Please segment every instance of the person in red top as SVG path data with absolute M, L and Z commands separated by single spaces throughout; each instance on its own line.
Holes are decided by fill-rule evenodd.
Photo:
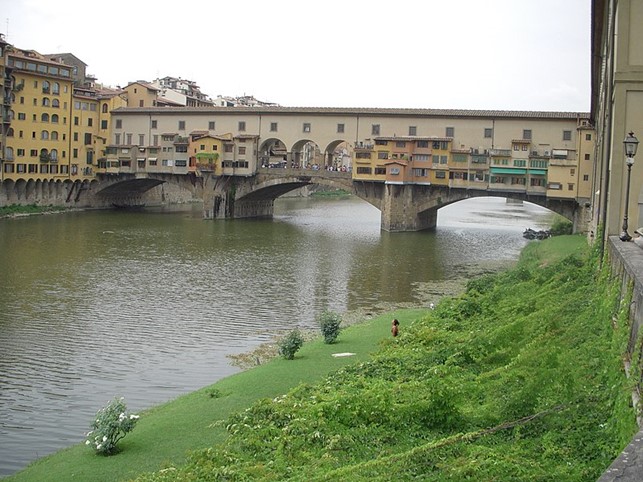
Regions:
M 393 336 L 393 337 L 397 337 L 399 332 L 399 322 L 396 318 L 392 321 L 392 325 L 391 332 Z

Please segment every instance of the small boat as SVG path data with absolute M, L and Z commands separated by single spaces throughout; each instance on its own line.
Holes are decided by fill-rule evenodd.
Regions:
M 146 204 L 130 204 L 112 203 L 112 207 L 115 209 L 122 210 L 140 210 L 144 208 Z

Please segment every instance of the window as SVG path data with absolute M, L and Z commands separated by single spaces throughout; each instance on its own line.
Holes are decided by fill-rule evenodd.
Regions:
M 572 137 L 572 131 L 570 130 L 563 130 L 563 141 L 571 141 Z
M 58 136 L 59 136 L 57 131 L 52 131 L 50 136 L 51 138 L 51 140 L 58 140 Z
M 590 175 L 587 174 L 583 175 L 583 181 L 589 181 L 589 176 Z
M 590 154 L 588 153 L 584 155 L 584 159 L 586 160 L 590 160 Z
M 17 115 L 18 120 L 26 120 L 26 114 L 24 113 L 18 113 L 18 117 Z
M 338 123 L 337 126 L 337 133 L 344 133 L 345 131 L 345 124 L 341 123 Z
M 24 157 L 25 155 L 25 149 L 22 149 L 18 148 L 17 151 L 17 156 L 20 157 Z
M 84 143 L 85 145 L 89 145 L 92 144 L 92 134 L 90 133 L 85 133 L 84 138 Z
M 225 144 L 224 148 L 224 152 L 229 153 L 233 152 L 233 145 L 231 144 Z
M 388 152 L 384 151 L 380 151 L 379 153 L 378 151 L 378 159 L 388 159 Z
M 238 131 L 243 132 L 246 130 L 246 122 L 244 121 L 239 121 L 238 124 Z
M 52 107 L 54 108 L 58 108 L 60 107 L 60 103 L 58 99 L 53 99 L 52 103 Z
M 88 127 L 92 127 L 93 125 L 93 119 L 88 117 L 87 122 Z
M 106 120 L 102 120 L 101 123 L 101 129 L 104 130 L 108 129 L 108 121 Z
M 49 122 L 49 115 L 47 113 L 43 113 L 41 116 L 41 122 Z
M 278 123 L 276 122 L 271 122 L 270 125 L 270 131 L 273 132 L 277 132 L 278 128 Z
M 591 141 L 592 137 L 592 135 L 588 133 L 585 137 L 587 141 Z
M 158 146 L 159 145 L 158 142 L 158 138 L 159 136 L 155 134 L 154 136 L 153 134 L 153 144 L 154 146 Z
M 42 93 L 49 94 L 50 92 L 50 84 L 49 82 L 45 80 L 42 84 Z
M 55 95 L 59 95 L 60 91 L 60 87 L 59 83 L 55 82 L 52 85 L 52 93 Z
M 375 167 L 374 174 L 377 175 L 386 175 L 386 168 L 384 167 Z M 392 170 L 393 172 L 393 169 Z
M 121 135 L 118 133 L 116 133 L 115 136 L 115 145 L 120 145 L 121 143 Z
M 528 146 L 527 144 L 523 144 L 522 147 L 522 151 L 526 151 L 528 150 Z
M 78 157 L 78 149 L 76 148 L 74 148 L 72 154 L 73 159 L 77 159 Z
M 491 128 L 485 128 L 484 131 L 484 137 L 487 138 L 492 138 L 493 134 L 493 129 Z
M 143 134 L 139 134 L 139 141 L 138 145 L 141 146 L 145 145 L 145 135 Z
M 454 127 L 446 127 L 446 137 L 454 137 L 454 133 L 455 131 Z
M 435 174 L 436 179 L 446 179 L 446 172 L 444 171 L 436 171 Z
M 303 123 L 303 132 L 307 133 L 311 132 L 311 124 L 309 123 Z
M 152 120 L 151 123 L 151 127 L 152 129 L 156 129 L 157 127 L 157 120 Z
M 208 130 L 215 130 L 215 121 L 209 121 L 208 124 Z
M 429 141 L 422 140 L 424 141 L 417 141 L 417 144 L 416 144 L 418 148 L 428 148 L 429 146 Z
M 569 191 L 573 191 L 574 189 L 574 184 L 572 183 L 568 183 L 568 189 Z
M 48 131 L 44 130 L 41 133 L 41 140 L 47 140 L 49 139 L 49 135 Z
M 116 121 L 115 128 L 117 129 L 121 129 L 122 127 L 122 121 L 121 119 L 117 119 Z
M 131 133 L 127 133 L 126 136 L 127 141 L 126 142 L 127 145 L 132 145 L 132 135 Z
M 103 113 L 108 113 L 108 106 L 105 102 L 102 106 L 101 111 Z
M 357 166 L 357 174 L 366 174 L 370 175 L 372 171 L 370 167 Z
M 51 105 L 50 102 L 49 98 L 45 97 L 42 100 L 42 106 L 43 106 L 47 107 Z
M 575 176 L 575 168 L 571 168 L 570 171 L 570 176 Z
M 405 148 L 406 146 L 406 142 L 404 141 L 396 141 L 396 147 L 399 148 Z
M 74 125 L 77 126 L 79 125 L 79 117 L 75 116 L 74 119 Z
M 409 126 L 409 136 L 416 136 L 417 134 L 417 127 L 415 126 Z
M 33 157 L 37 157 L 38 155 L 38 151 L 35 149 L 31 149 L 30 152 L 30 156 Z
M 531 129 L 524 129 L 523 132 L 523 136 L 522 138 L 526 140 L 531 140 L 532 138 L 532 133 Z
M 518 144 L 514 144 L 513 146 L 513 150 L 515 151 L 519 151 L 520 149 L 520 145 Z
M 51 122 L 54 123 L 58 123 L 59 121 L 59 116 L 57 114 L 53 114 L 51 117 Z
M 178 123 L 178 129 L 181 130 L 185 130 L 185 121 L 183 120 L 179 120 Z
M 245 155 L 246 153 L 246 147 L 238 147 L 238 154 L 241 155 Z
M 78 137 L 78 132 L 74 132 L 73 135 L 73 140 L 76 142 L 78 142 L 79 136 Z
M 374 135 L 380 135 L 380 125 L 378 124 L 373 124 L 371 134 Z

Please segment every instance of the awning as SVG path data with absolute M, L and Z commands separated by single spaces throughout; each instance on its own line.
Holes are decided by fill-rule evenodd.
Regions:
M 547 172 L 546 170 L 533 169 L 530 169 L 530 171 L 529 171 L 531 175 L 540 175 L 544 176 L 548 173 Z
M 506 168 L 492 167 L 490 168 L 491 174 L 526 174 L 527 170 L 526 169 L 516 168 Z

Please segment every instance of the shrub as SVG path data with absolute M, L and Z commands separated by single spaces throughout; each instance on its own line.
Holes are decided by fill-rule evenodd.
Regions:
M 302 335 L 298 329 L 294 329 L 278 342 L 278 348 L 279 354 L 283 356 L 286 359 L 292 360 L 296 352 L 303 346 L 304 340 Z
M 324 342 L 327 344 L 331 344 L 335 342 L 340 332 L 340 325 L 342 320 L 340 315 L 334 312 L 328 311 L 324 311 L 319 315 L 318 319 L 321 331 L 324 338 Z
M 125 402 L 123 398 L 115 399 L 106 406 L 97 412 L 95 420 L 91 424 L 92 430 L 87 433 L 86 445 L 91 446 L 97 453 L 105 455 L 111 455 L 116 453 L 116 446 L 119 440 L 132 430 L 140 416 L 128 413 Z
M 573 230 L 573 223 L 565 218 L 558 217 L 553 223 L 549 231 L 552 236 L 565 235 L 572 234 Z

